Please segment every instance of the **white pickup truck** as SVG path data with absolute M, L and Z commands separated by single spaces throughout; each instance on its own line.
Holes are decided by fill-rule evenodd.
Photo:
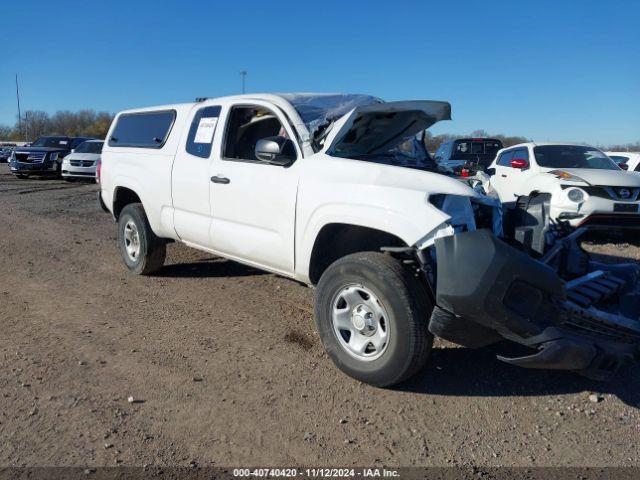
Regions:
M 99 169 L 100 201 L 118 223 L 118 243 L 126 266 L 136 274 L 150 274 L 163 267 L 166 242 L 174 241 L 303 282 L 316 288 L 315 320 L 323 345 L 337 366 L 352 377 L 377 386 L 392 386 L 417 372 L 426 361 L 434 334 L 472 348 L 506 338 L 531 348 L 531 355 L 503 360 L 526 367 L 571 369 L 598 377 L 607 376 L 639 350 L 640 324 L 633 314 L 637 267 L 611 268 L 583 261 L 567 263 L 567 257 L 584 259 L 585 253 L 575 245 L 575 235 L 558 239 L 545 258 L 524 252 L 527 246 L 513 239 L 528 238 L 516 224 L 510 238 L 504 236 L 500 204 L 460 181 L 440 174 L 415 136 L 438 121 L 451 118 L 448 102 L 422 101 L 384 102 L 368 95 L 298 94 L 262 94 L 206 99 L 191 103 L 123 111 L 116 116 L 107 136 Z M 615 312 L 603 301 L 624 296 L 631 307 Z M 536 234 L 549 226 L 526 224 Z

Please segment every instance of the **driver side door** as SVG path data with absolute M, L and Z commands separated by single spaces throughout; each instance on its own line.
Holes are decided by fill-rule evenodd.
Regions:
M 296 139 L 291 126 L 280 110 L 267 102 L 253 100 L 249 103 L 233 104 L 224 109 L 222 120 L 224 131 L 220 147 L 215 151 L 210 171 L 210 195 L 212 218 L 210 229 L 210 243 L 214 250 L 227 257 L 289 276 L 294 274 L 294 242 L 296 201 L 300 167 L 302 156 L 298 145 L 294 140 L 295 158 L 289 166 L 274 165 L 256 158 L 254 150 L 258 140 L 272 136 L 284 136 L 290 139 Z

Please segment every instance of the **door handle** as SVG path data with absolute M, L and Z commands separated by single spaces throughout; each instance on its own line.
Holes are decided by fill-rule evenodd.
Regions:
M 210 182 L 221 184 L 228 184 L 230 183 L 230 179 L 222 176 L 212 176 L 210 180 L 212 181 Z
M 509 177 L 505 174 L 501 174 L 501 177 L 505 178 Z

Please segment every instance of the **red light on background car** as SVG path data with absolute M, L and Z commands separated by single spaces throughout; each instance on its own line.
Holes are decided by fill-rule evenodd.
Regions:
M 523 169 L 528 167 L 528 161 L 524 159 L 518 158 L 514 158 L 516 159 L 511 160 L 510 164 L 512 168 L 519 169 Z
M 461 177 L 466 178 L 468 178 L 470 175 L 470 173 L 468 169 L 465 168 L 461 170 Z

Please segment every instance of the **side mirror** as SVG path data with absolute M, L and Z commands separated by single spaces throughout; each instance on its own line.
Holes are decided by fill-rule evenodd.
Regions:
M 529 167 L 529 163 L 528 160 L 521 158 L 515 158 L 511 160 L 510 164 L 512 168 L 519 169 L 521 170 Z
M 290 166 L 296 158 L 295 148 L 291 140 L 281 136 L 273 136 L 258 140 L 255 147 L 255 157 L 259 160 L 273 165 L 282 166 Z
M 486 169 L 486 173 L 490 176 L 492 176 L 496 174 L 496 169 L 492 167 Z
M 618 163 L 618 166 L 623 170 L 628 171 L 629 167 L 626 163 Z

